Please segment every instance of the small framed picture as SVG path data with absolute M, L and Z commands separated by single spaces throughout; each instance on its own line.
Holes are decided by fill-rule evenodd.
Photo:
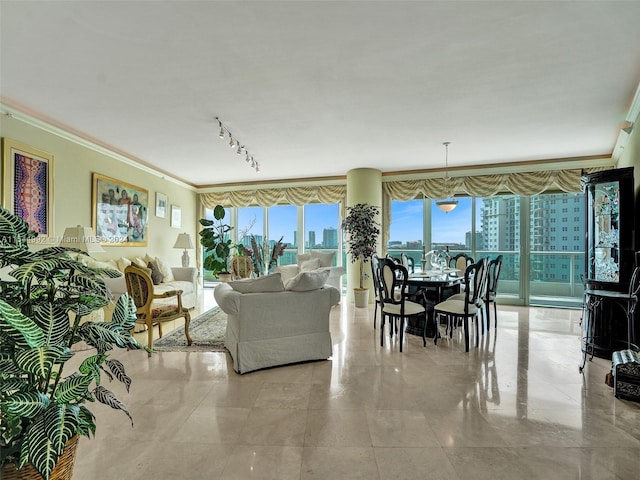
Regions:
M 162 218 L 167 218 L 167 197 L 164 193 L 156 192 L 156 197 L 155 216 Z
M 181 228 L 181 207 L 176 205 L 171 205 L 171 227 L 176 228 Z

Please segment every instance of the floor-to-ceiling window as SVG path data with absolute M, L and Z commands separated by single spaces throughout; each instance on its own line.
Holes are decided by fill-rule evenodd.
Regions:
M 503 301 L 540 305 L 556 305 L 579 306 L 583 296 L 580 275 L 584 270 L 584 199 L 582 194 L 561 193 L 522 197 L 515 195 L 503 195 L 484 198 L 458 197 L 458 207 L 448 214 L 439 210 L 435 201 L 418 199 L 405 202 L 392 201 L 388 253 L 396 257 L 403 251 L 414 258 L 418 267 L 422 248 L 427 250 L 448 248 L 451 256 L 463 251 L 476 259 L 486 256 L 493 258 L 498 255 L 504 255 L 499 286 L 499 294 Z
M 304 250 L 319 250 L 328 252 L 331 251 L 336 253 L 334 260 L 334 265 L 338 265 L 340 261 L 338 257 L 340 244 L 339 240 L 340 222 L 339 208 L 338 204 L 308 204 L 303 207 L 304 215 Z
M 298 207 L 290 205 L 271 206 L 267 210 L 267 216 L 268 220 L 267 225 L 269 250 L 271 251 L 278 240 L 281 240 L 286 246 L 284 253 L 278 260 L 280 265 L 287 265 L 294 264 L 298 261 L 296 255 L 298 251 Z

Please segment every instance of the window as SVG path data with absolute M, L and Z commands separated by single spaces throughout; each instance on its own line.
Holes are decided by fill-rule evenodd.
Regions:
M 285 205 L 283 206 L 275 206 L 267 208 L 268 229 L 268 243 L 270 253 L 277 241 L 282 238 L 282 242 L 287 244 L 284 254 L 279 258 L 279 265 L 288 265 L 297 263 L 297 226 L 297 206 Z
M 338 204 L 309 204 L 304 206 L 304 246 L 305 250 L 312 249 L 338 252 L 339 244 L 339 211 Z M 334 265 L 338 264 L 337 253 L 334 261 Z

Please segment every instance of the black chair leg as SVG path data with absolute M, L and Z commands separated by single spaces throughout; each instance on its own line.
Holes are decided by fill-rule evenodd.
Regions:
M 495 301 L 493 302 L 494 310 L 494 328 L 497 328 L 497 305 Z
M 465 352 L 469 352 L 469 330 L 468 319 L 466 316 L 464 319 L 464 327 L 465 347 Z

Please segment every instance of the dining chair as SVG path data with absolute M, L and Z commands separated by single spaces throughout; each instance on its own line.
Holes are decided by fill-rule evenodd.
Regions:
M 449 259 L 449 267 L 457 269 L 464 273 L 466 267 L 474 263 L 474 259 L 470 256 L 464 253 L 459 253 Z
M 372 277 L 374 289 L 375 299 L 374 319 L 373 324 L 375 330 L 376 327 L 376 322 L 377 312 L 380 307 L 381 310 L 381 287 L 382 289 L 380 278 L 380 259 L 377 254 L 373 254 L 370 259 L 372 272 Z
M 437 324 L 438 315 L 446 315 L 448 322 L 447 327 L 451 338 L 453 327 L 458 321 L 462 321 L 464 329 L 465 343 L 465 351 L 469 352 L 469 320 L 475 321 L 475 346 L 477 347 L 479 343 L 479 321 L 478 316 L 481 315 L 484 307 L 483 300 L 485 295 L 488 270 L 488 258 L 483 258 L 477 262 L 468 266 L 465 270 L 464 278 L 468 288 L 462 293 L 453 296 L 438 304 L 434 308 L 434 318 Z M 437 337 L 433 340 L 437 343 Z
M 407 269 L 410 273 L 414 273 L 415 271 L 415 267 L 413 258 L 409 257 L 403 252 L 402 252 L 400 257 L 401 261 L 400 263 L 407 268 Z
M 501 267 L 503 259 L 503 255 L 499 255 L 490 261 L 488 267 L 487 284 L 485 301 L 486 317 L 486 327 L 488 331 L 490 328 L 490 304 L 493 303 L 494 309 L 494 328 L 497 328 L 497 309 L 496 300 L 499 277 L 501 271 Z
M 380 259 L 381 300 L 382 305 L 381 314 L 381 323 L 380 340 L 381 346 L 384 346 L 384 326 L 386 317 L 390 317 L 390 337 L 394 332 L 394 327 L 399 332 L 400 352 L 402 352 L 403 348 L 405 321 L 406 318 L 418 316 L 424 316 L 425 327 L 426 325 L 426 306 L 408 299 L 412 296 L 407 291 L 409 274 L 407 268 L 388 259 Z M 423 345 L 426 346 L 426 339 L 423 331 Z M 399 326 L 395 323 L 399 320 Z
M 188 346 L 192 344 L 192 340 L 189 334 L 190 315 L 187 309 L 182 306 L 182 290 L 173 290 L 160 294 L 154 294 L 152 280 L 149 274 L 142 268 L 132 265 L 125 268 L 124 274 L 128 293 L 132 298 L 136 307 L 136 322 L 147 326 L 148 338 L 147 347 L 153 349 L 153 326 L 158 324 L 159 337 L 163 336 L 162 323 L 184 317 L 185 321 L 185 334 Z M 153 300 L 176 298 L 175 303 L 160 303 Z M 151 351 L 147 354 L 151 357 Z

